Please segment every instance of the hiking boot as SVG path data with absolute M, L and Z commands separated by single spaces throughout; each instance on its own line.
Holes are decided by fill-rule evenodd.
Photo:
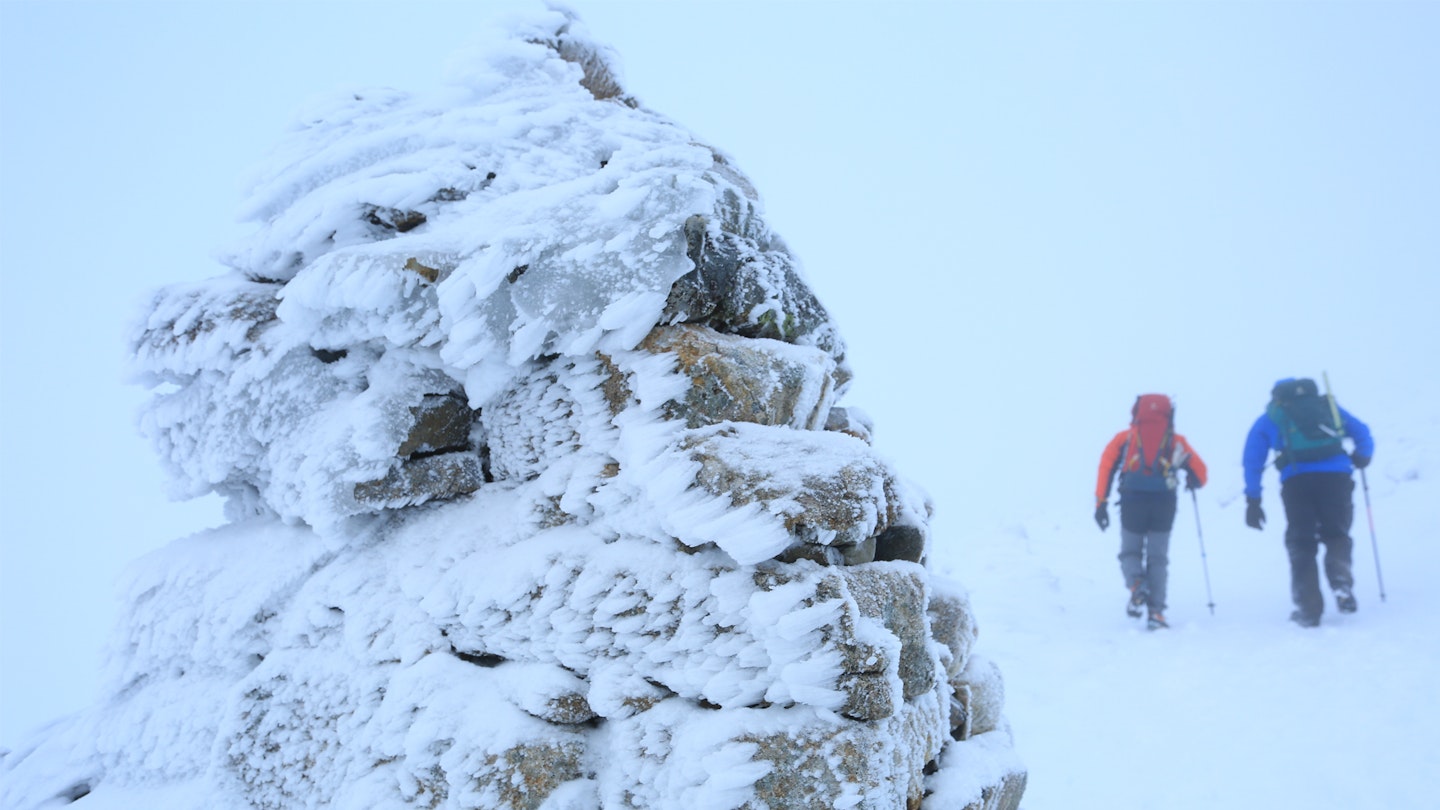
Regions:
M 1358 606 L 1355 598 L 1349 587 L 1335 589 L 1335 593 L 1337 609 L 1340 613 L 1352 613 L 1356 612 Z
M 1297 609 L 1290 616 L 1290 620 L 1302 627 L 1309 628 L 1318 627 L 1320 623 L 1320 616 L 1317 614 L 1309 614 Z
M 1169 626 L 1162 613 L 1158 611 L 1151 611 L 1148 616 L 1147 623 L 1147 629 L 1152 631 L 1163 628 L 1168 628 Z
M 1143 608 L 1147 605 L 1149 598 L 1148 586 L 1141 580 L 1137 579 L 1131 586 L 1131 596 L 1126 607 L 1127 616 L 1138 618 L 1143 615 Z

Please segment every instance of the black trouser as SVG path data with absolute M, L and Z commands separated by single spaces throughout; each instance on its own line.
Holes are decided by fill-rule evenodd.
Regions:
M 1154 613 L 1164 611 L 1167 597 L 1169 537 L 1176 513 L 1177 499 L 1173 492 L 1151 493 L 1130 493 L 1122 490 L 1120 503 L 1121 525 L 1121 548 L 1118 557 L 1126 587 L 1133 588 L 1138 581 L 1144 583 L 1149 593 L 1148 605 Z
M 1290 560 L 1292 598 L 1297 608 L 1307 616 L 1318 617 L 1323 612 L 1324 604 L 1319 584 L 1319 573 L 1316 559 L 1319 545 L 1325 544 L 1324 568 L 1331 589 L 1349 589 L 1353 586 L 1352 563 L 1352 542 L 1349 533 L 1353 518 L 1352 496 L 1354 484 L 1348 473 L 1302 473 L 1291 477 L 1282 484 L 1281 494 L 1287 518 L 1285 541 Z

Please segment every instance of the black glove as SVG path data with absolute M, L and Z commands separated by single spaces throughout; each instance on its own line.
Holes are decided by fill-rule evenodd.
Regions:
M 1103 500 L 1097 506 L 1094 517 L 1096 523 L 1102 531 L 1106 529 L 1110 522 L 1107 505 Z
M 1364 469 L 1370 464 L 1371 458 L 1368 456 L 1356 452 L 1351 454 L 1351 461 L 1355 468 L 1360 469 Z
M 1193 472 L 1187 469 L 1186 472 L 1186 481 L 1185 488 L 1188 490 L 1197 490 L 1202 486 L 1197 475 Z
M 1248 497 L 1246 513 L 1245 517 L 1246 525 L 1257 530 L 1263 529 L 1265 518 L 1264 512 L 1261 506 L 1261 499 L 1257 497 Z

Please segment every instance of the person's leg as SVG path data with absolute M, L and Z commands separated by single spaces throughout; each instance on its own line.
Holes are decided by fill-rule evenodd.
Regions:
M 1141 615 L 1139 608 L 1148 602 L 1148 587 L 1145 562 L 1146 540 L 1147 529 L 1150 524 L 1151 499 L 1135 495 L 1122 496 L 1120 507 L 1121 527 L 1121 548 L 1118 556 L 1125 584 L 1130 593 L 1130 601 L 1126 611 L 1133 616 Z
M 1146 538 L 1146 579 L 1149 592 L 1149 609 L 1152 614 L 1162 614 L 1165 608 L 1168 578 L 1168 549 L 1171 530 L 1175 516 L 1177 499 L 1172 495 L 1156 497 L 1150 505 Z
M 1120 551 L 1118 555 L 1122 574 L 1126 587 L 1133 593 L 1138 585 L 1144 582 L 1145 576 L 1144 556 L 1145 542 L 1145 537 L 1142 533 L 1132 531 L 1122 526 L 1120 533 L 1121 543 Z
M 1146 582 L 1149 592 L 1148 603 L 1151 613 L 1162 613 L 1166 606 L 1168 570 L 1168 548 L 1170 536 L 1170 531 L 1152 531 L 1147 534 L 1145 547 L 1146 557 Z
M 1285 542 L 1290 562 L 1292 599 L 1297 609 L 1295 618 L 1302 623 L 1316 621 L 1323 612 L 1323 598 L 1320 591 L 1317 561 L 1319 520 L 1314 482 L 1315 474 L 1299 474 L 1283 482 L 1281 492 L 1287 520 Z
M 1318 535 L 1325 548 L 1324 565 L 1327 582 L 1336 595 L 1338 609 L 1344 612 L 1354 612 L 1356 605 L 1353 595 L 1353 576 L 1352 563 L 1353 541 L 1349 533 L 1353 520 L 1353 497 L 1354 482 L 1348 475 L 1335 474 L 1324 476 L 1318 503 Z

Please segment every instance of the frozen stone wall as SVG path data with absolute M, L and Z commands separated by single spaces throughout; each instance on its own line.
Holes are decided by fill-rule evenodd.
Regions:
M 611 57 L 568 16 L 552 11 L 504 31 L 438 99 L 384 91 L 350 96 L 302 120 L 252 194 L 256 234 L 231 254 L 228 275 L 157 291 L 132 343 L 142 377 L 158 386 L 144 423 L 182 496 L 216 491 L 229 500 L 230 525 L 174 544 L 135 567 L 105 699 L 3 760 L 5 806 L 38 807 L 85 797 L 189 796 L 178 806 L 274 808 L 916 808 L 925 806 L 928 774 L 962 768 L 970 777 L 966 808 L 1015 808 L 1025 780 L 1010 748 L 999 669 L 973 650 L 977 630 L 963 590 L 926 569 L 931 503 L 871 448 L 874 425 L 841 402 L 850 378 L 842 340 L 790 253 L 764 222 L 754 188 L 724 156 L 624 94 Z

